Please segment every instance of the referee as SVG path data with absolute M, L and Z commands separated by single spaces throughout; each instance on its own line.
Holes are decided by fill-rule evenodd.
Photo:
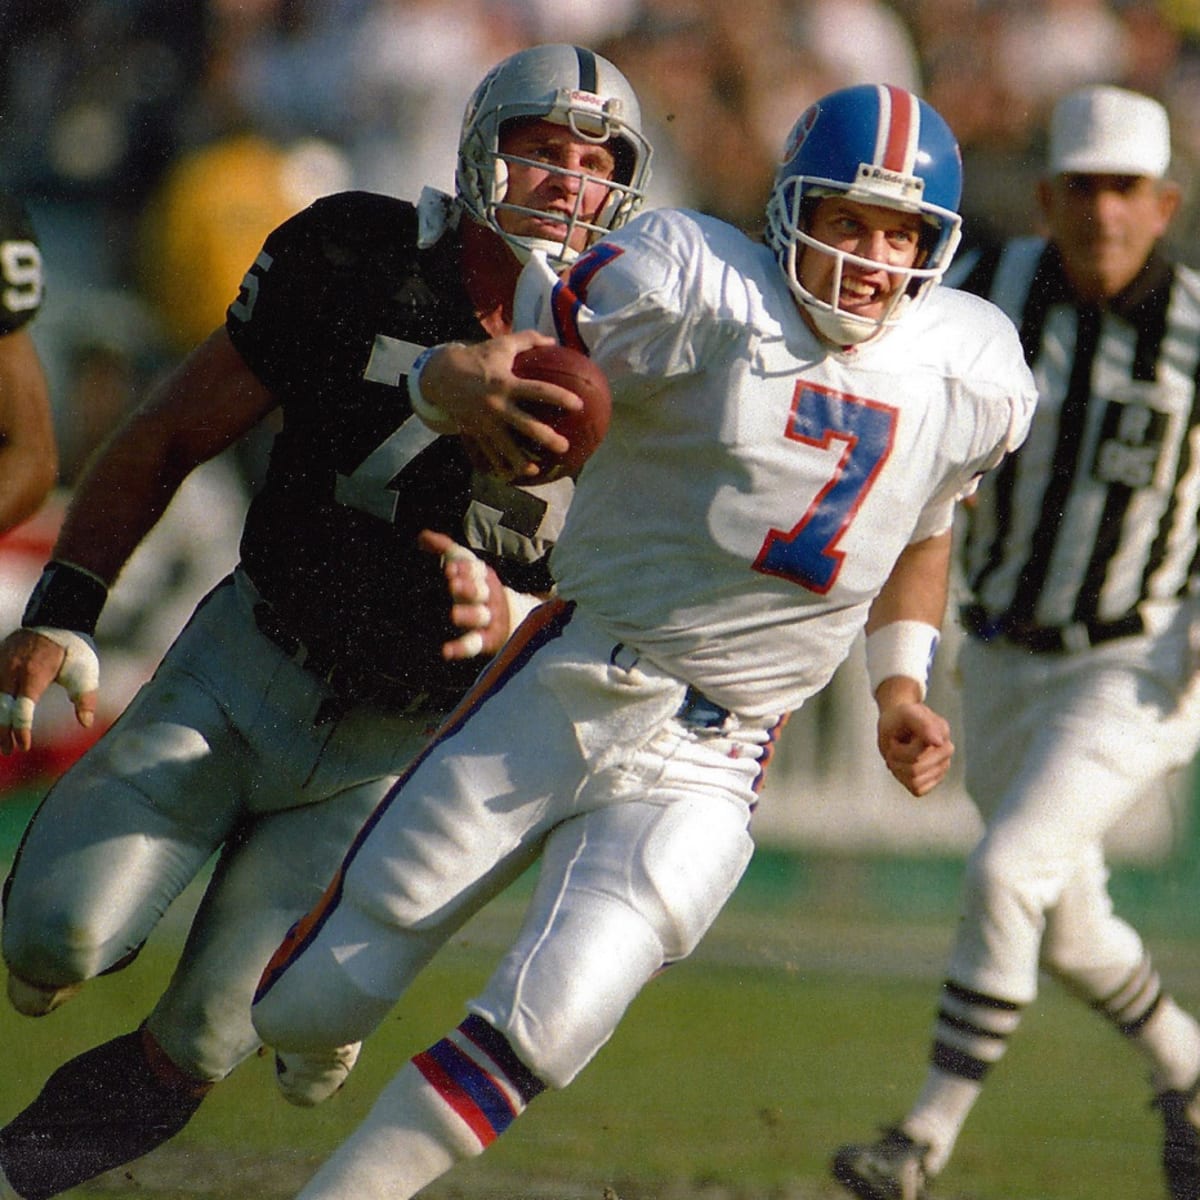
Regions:
M 1123 89 L 1099 85 L 1065 95 L 1051 117 L 1048 169 L 1037 190 L 1047 237 L 1023 237 L 963 259 L 946 280 L 990 298 L 1012 316 L 1039 389 L 1039 408 L 1026 444 L 982 482 L 963 534 L 964 572 L 972 596 L 961 612 L 966 635 L 960 658 L 967 786 L 986 828 L 967 865 L 961 921 L 939 998 L 930 1064 L 923 1087 L 906 1117 L 875 1143 L 842 1147 L 833 1160 L 835 1178 L 866 1200 L 917 1200 L 947 1160 L 990 1069 L 1000 1059 L 1037 987 L 1040 965 L 1110 1023 L 1144 1056 L 1165 1130 L 1163 1160 L 1170 1200 L 1200 1198 L 1200 1026 L 1165 992 L 1140 936 L 1112 911 L 1103 838 L 1145 791 L 1188 765 L 1200 746 L 1200 678 L 1193 670 L 1193 646 L 1200 645 L 1196 585 L 1200 481 L 1200 274 L 1166 259 L 1159 244 L 1180 204 L 1180 189 L 1168 179 L 1170 135 L 1167 113 L 1155 100 Z

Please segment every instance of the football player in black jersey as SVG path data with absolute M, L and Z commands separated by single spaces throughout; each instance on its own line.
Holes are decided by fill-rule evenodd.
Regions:
M 639 207 L 650 167 L 636 96 L 614 65 L 581 47 L 546 44 L 510 56 L 483 80 L 466 108 L 454 198 L 426 189 L 416 204 L 357 192 L 324 198 L 271 233 L 218 328 L 129 419 L 86 473 L 19 629 L 0 648 L 0 689 L 10 698 L 0 751 L 27 749 L 35 701 L 57 679 L 86 725 L 93 714 L 99 670 L 90 638 L 109 586 L 190 471 L 281 410 L 266 479 L 247 514 L 238 569 L 203 601 L 150 682 L 96 746 L 52 788 L 26 832 L 4 891 L 3 947 L 11 1002 L 29 1016 L 49 1012 L 94 977 L 129 963 L 166 908 L 220 851 L 173 980 L 141 1027 L 65 1063 L 27 1109 L 0 1131 L 0 1196 L 44 1200 L 149 1150 L 181 1130 L 211 1087 L 257 1049 L 249 1001 L 266 961 L 292 922 L 312 906 L 360 825 L 523 611 L 551 586 L 543 563 L 573 489 L 570 479 L 521 487 L 473 470 L 458 438 L 437 435 L 413 415 L 406 378 L 423 348 L 449 340 L 476 342 L 509 331 L 515 278 L 535 248 L 562 265 Z M 358 1053 L 351 1046 L 334 1070 L 278 1059 L 284 1093 L 299 1104 L 315 1103 L 341 1086 Z M 570 392 L 529 380 L 526 397 L 573 405 Z M 553 450 L 565 447 L 550 427 L 529 419 L 528 435 Z
M 57 482 L 58 462 L 47 383 L 39 356 L 26 326 L 40 308 L 43 292 L 42 257 L 27 211 L 16 199 L 0 192 L 0 534 L 32 516 Z

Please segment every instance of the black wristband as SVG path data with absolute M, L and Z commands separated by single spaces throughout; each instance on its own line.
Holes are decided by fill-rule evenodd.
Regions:
M 83 569 L 64 562 L 51 561 L 44 570 L 28 601 L 22 620 L 23 627 L 47 626 L 93 635 L 108 594 L 108 588 L 98 577 Z

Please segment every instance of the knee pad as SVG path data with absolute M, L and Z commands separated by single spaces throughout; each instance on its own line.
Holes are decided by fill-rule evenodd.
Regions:
M 965 879 L 965 895 L 968 908 L 992 915 L 1002 914 L 1007 910 L 1019 909 L 1027 919 L 1041 924 L 1047 911 L 1057 900 L 1066 882 L 1047 866 L 1040 866 L 1040 860 L 1011 839 L 989 835 L 985 836 L 967 860 Z

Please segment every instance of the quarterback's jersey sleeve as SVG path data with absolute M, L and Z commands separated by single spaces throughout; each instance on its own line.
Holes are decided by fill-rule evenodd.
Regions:
M 23 205 L 12 196 L 0 192 L 0 335 L 10 333 L 24 326 L 37 313 L 42 301 L 44 286 L 42 259 L 31 221 Z
M 610 236 L 577 262 L 564 279 L 557 279 L 543 261 L 527 268 L 518 291 L 517 324 L 545 332 L 602 360 L 618 402 L 628 377 L 670 378 L 695 371 L 709 355 L 741 337 L 738 315 L 745 312 L 746 278 L 724 268 L 724 262 L 704 253 L 706 238 L 726 239 L 726 227 L 684 210 L 652 210 Z

